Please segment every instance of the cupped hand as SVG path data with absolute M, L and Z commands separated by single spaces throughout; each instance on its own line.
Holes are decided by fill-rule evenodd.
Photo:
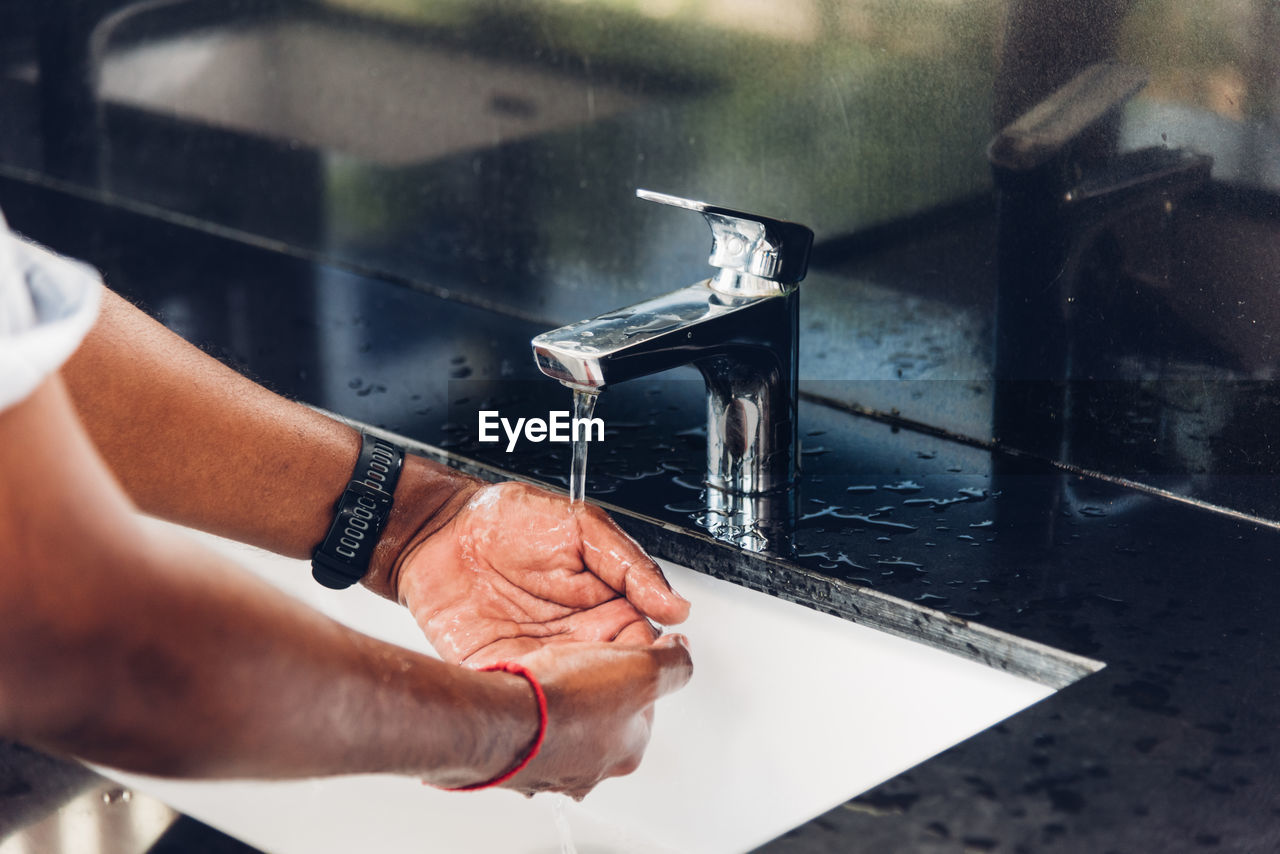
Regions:
M 529 795 L 544 791 L 562 792 L 580 799 L 605 778 L 629 774 L 638 768 L 652 732 L 654 705 L 659 698 L 684 686 L 692 675 L 692 663 L 685 638 L 680 635 L 668 635 L 649 646 L 597 643 L 568 644 L 537 650 L 520 661 L 538 680 L 546 694 L 548 710 L 546 735 L 541 750 L 521 772 L 503 785 Z
M 529 655 L 551 644 L 616 641 L 625 644 L 649 645 L 660 635 L 649 620 L 668 626 L 685 620 L 690 605 L 670 588 L 657 565 L 597 507 L 578 504 L 526 484 L 510 482 L 481 487 L 451 520 L 420 541 L 410 543 L 399 559 L 396 573 L 398 599 L 407 606 L 438 653 L 447 661 L 478 667 Z

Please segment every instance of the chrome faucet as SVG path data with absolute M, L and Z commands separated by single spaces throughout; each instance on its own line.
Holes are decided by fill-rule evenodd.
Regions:
M 789 532 L 794 515 L 794 486 L 797 470 L 798 283 L 806 273 L 813 232 L 805 226 L 640 189 L 637 197 L 701 213 L 713 232 L 710 264 L 718 270 L 711 278 L 653 299 L 539 335 L 532 340 L 535 359 L 542 372 L 574 389 L 597 391 L 614 384 L 691 363 L 701 371 L 707 390 L 707 527 L 716 535 L 757 551 L 778 550 L 778 538 Z

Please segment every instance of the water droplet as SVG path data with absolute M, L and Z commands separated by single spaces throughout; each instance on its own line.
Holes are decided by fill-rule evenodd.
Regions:
M 129 789 L 118 787 L 113 787 L 102 792 L 101 797 L 102 802 L 107 805 L 112 805 L 120 803 L 129 803 L 132 799 L 132 793 Z
M 902 502 L 903 506 L 927 506 L 936 511 L 940 511 L 951 505 L 955 504 L 968 502 L 970 499 L 963 497 L 956 497 L 947 499 L 925 498 L 906 499 Z
M 833 569 L 842 564 L 855 569 L 864 570 L 867 568 L 858 564 L 844 552 L 838 552 L 834 557 L 829 550 L 827 551 L 817 551 L 798 555 L 799 558 L 820 558 L 825 562 L 821 566 L 826 569 Z
M 916 527 L 909 524 L 894 522 L 878 518 L 881 513 L 887 512 L 893 508 L 882 508 L 870 514 L 841 512 L 842 508 L 836 505 L 828 505 L 812 512 L 802 515 L 800 521 L 805 521 L 822 517 L 829 517 L 860 522 L 871 527 L 892 531 L 905 533 L 915 531 Z
M 654 335 L 671 330 L 682 324 L 682 319 L 676 315 L 667 314 L 663 315 L 656 315 L 638 324 L 627 326 L 622 332 L 623 340 L 643 335 L 650 334 Z
M 665 470 L 660 467 L 650 470 L 646 470 L 629 472 L 625 473 L 621 472 L 617 472 L 613 475 L 621 480 L 628 481 L 637 481 L 663 474 Z

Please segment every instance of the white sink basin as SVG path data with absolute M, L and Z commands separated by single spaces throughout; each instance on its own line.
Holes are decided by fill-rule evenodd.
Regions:
M 690 639 L 696 673 L 685 690 L 660 701 L 650 749 L 636 774 L 604 783 L 581 804 L 546 794 L 529 800 L 511 792 L 444 793 L 404 778 L 368 776 L 284 783 L 189 783 L 103 772 L 268 852 L 487 852 L 549 854 L 562 850 L 555 812 L 562 808 L 579 852 L 743 852 L 761 844 L 1054 692 L 1049 687 L 679 567 L 663 564 L 670 580 L 693 604 L 692 617 L 682 629 Z M 308 565 L 226 541 L 206 538 L 256 572 L 358 630 L 416 649 L 430 651 L 405 611 L 362 590 L 328 592 L 311 581 Z

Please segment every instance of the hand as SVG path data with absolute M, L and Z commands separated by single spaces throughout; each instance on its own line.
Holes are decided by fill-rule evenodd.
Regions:
M 447 523 L 404 549 L 394 571 L 398 599 L 408 607 L 433 646 L 445 660 L 474 667 L 520 658 L 551 644 L 609 641 L 650 645 L 659 635 L 649 619 L 668 626 L 686 619 L 690 605 L 670 588 L 657 565 L 596 506 L 570 505 L 566 499 L 530 486 L 512 482 L 481 487 Z
M 599 643 L 562 645 L 533 652 L 521 661 L 539 680 L 548 700 L 548 728 L 542 748 L 530 764 L 504 786 L 530 795 L 542 791 L 564 792 L 580 800 L 603 779 L 632 773 L 639 765 L 650 737 L 656 700 L 686 685 L 693 671 L 686 640 L 680 635 L 667 635 L 651 646 L 641 647 Z

